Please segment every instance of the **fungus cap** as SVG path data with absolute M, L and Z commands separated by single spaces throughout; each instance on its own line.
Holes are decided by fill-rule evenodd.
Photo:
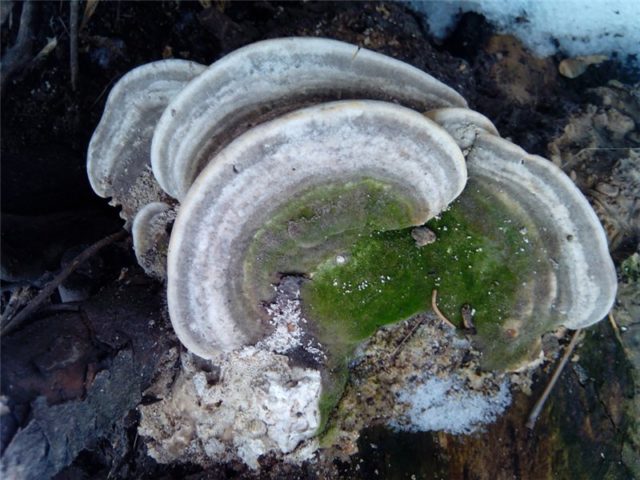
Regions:
M 138 263 L 147 274 L 160 280 L 166 280 L 166 258 L 170 235 L 170 230 L 172 223 L 175 219 L 176 213 L 172 207 L 162 202 L 152 202 L 141 208 L 134 218 L 131 230 L 134 250 Z
M 137 211 L 149 202 L 162 199 L 164 194 L 157 184 L 150 167 L 150 153 L 151 141 L 156 124 L 169 102 L 190 81 L 205 70 L 204 66 L 186 60 L 164 60 L 142 65 L 129 72 L 119 80 L 109 94 L 103 115 L 90 141 L 87 157 L 87 171 L 90 183 L 94 191 L 103 198 L 111 197 L 111 205 L 122 206 L 121 216 L 128 222 L 132 221 Z
M 372 179 L 383 184 L 410 206 L 409 223 L 402 226 L 419 225 L 438 213 L 460 194 L 467 179 L 464 157 L 451 137 L 437 125 L 416 112 L 394 104 L 372 101 L 345 101 L 319 105 L 300 110 L 253 128 L 238 138 L 219 153 L 199 176 L 181 205 L 172 233 L 168 258 L 168 301 L 171 320 L 180 339 L 190 350 L 205 358 L 259 339 L 262 333 L 254 299 L 244 288 L 243 261 L 256 231 L 288 202 L 315 187 Z
M 584 328 L 597 322 L 606 316 L 613 304 L 617 287 L 617 278 L 614 264 L 609 254 L 606 236 L 598 218 L 585 197 L 567 175 L 549 160 L 527 153 L 519 147 L 508 141 L 486 133 L 479 133 L 467 158 L 469 176 L 489 186 L 498 194 L 507 196 L 511 202 L 520 206 L 530 217 L 545 245 L 549 275 L 544 281 L 545 285 L 531 286 L 529 291 L 534 292 L 537 288 L 548 290 L 544 296 L 532 294 L 533 310 L 532 318 L 556 317 L 557 325 L 573 329 Z
M 392 101 L 420 111 L 441 107 L 466 107 L 466 101 L 455 91 L 419 69 L 384 55 L 350 44 L 330 39 L 290 37 L 257 42 L 237 50 L 211 65 L 203 74 L 180 92 L 169 105 L 159 121 L 154 135 L 151 153 L 154 174 L 162 188 L 171 196 L 180 200 L 184 198 L 197 175 L 214 155 L 234 138 L 254 125 L 295 109 L 326 101 L 348 99 L 366 99 Z

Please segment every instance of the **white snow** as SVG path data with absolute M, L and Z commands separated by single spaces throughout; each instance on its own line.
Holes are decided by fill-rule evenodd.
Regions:
M 322 346 L 312 338 L 305 338 L 303 326 L 307 321 L 302 314 L 301 302 L 299 296 L 301 291 L 297 290 L 294 295 L 293 299 L 285 297 L 279 292 L 274 301 L 274 302 L 267 307 L 267 311 L 270 317 L 270 322 L 274 329 L 272 333 L 261 340 L 256 345 L 257 348 L 281 354 L 285 354 L 294 348 L 301 347 L 313 356 L 314 359 L 319 362 L 326 358 L 325 353 L 321 350 Z
M 511 403 L 511 397 L 508 381 L 502 381 L 498 393 L 491 395 L 471 390 L 460 377 L 453 375 L 447 378 L 430 378 L 423 382 L 409 385 L 399 393 L 398 400 L 409 405 L 406 417 L 392 422 L 391 426 L 399 430 L 412 431 L 444 431 L 455 434 L 467 434 L 477 430 L 480 426 L 494 421 L 505 409 Z
M 530 48 L 540 56 L 552 55 L 558 51 L 572 57 L 580 55 L 597 54 L 609 55 L 617 51 L 622 61 L 629 55 L 638 55 L 640 51 L 640 2 L 636 0 L 493 0 L 469 0 L 453 1 L 439 0 L 437 1 L 411 1 L 412 7 L 416 10 L 427 15 L 427 22 L 432 33 L 438 38 L 443 38 L 454 26 L 459 15 L 466 12 L 474 12 L 481 13 L 498 28 L 501 33 L 511 33 L 517 36 Z

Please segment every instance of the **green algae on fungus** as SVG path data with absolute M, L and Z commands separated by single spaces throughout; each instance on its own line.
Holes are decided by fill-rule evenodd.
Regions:
M 336 256 L 344 261 L 347 251 L 358 238 L 373 232 L 401 228 L 412 224 L 416 215 L 410 199 L 401 197 L 391 185 L 370 178 L 339 184 L 332 184 L 314 187 L 290 201 L 256 233 L 246 255 L 244 268 L 245 294 L 256 307 L 273 296 L 272 284 L 276 284 L 282 273 L 307 275 L 324 262 L 336 263 Z
M 357 239 L 348 251 L 349 262 L 342 265 L 329 261 L 320 264 L 310 280 L 303 286 L 302 297 L 306 317 L 315 321 L 319 337 L 330 353 L 329 360 L 331 372 L 324 377 L 323 390 L 319 404 L 321 417 L 320 428 L 324 442 L 331 431 L 329 416 L 339 402 L 345 385 L 349 357 L 360 342 L 370 337 L 379 327 L 400 321 L 431 308 L 431 291 L 437 288 L 440 293 L 438 304 L 441 311 L 456 324 L 462 327 L 461 306 L 469 303 L 474 310 L 477 335 L 474 339 L 483 352 L 483 367 L 503 369 L 510 365 L 515 365 L 534 354 L 538 339 L 547 326 L 546 322 L 524 322 L 525 330 L 512 335 L 504 328 L 516 306 L 522 279 L 543 273 L 548 264 L 543 246 L 528 218 L 500 200 L 488 189 L 471 179 L 466 189 L 448 210 L 426 224 L 438 237 L 434 243 L 418 248 L 411 234 L 412 228 L 387 231 L 376 231 Z

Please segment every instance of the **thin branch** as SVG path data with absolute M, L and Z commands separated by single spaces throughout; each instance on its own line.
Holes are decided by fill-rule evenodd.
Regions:
M 432 308 L 435 313 L 441 321 L 442 321 L 448 325 L 455 330 L 456 326 L 442 314 L 437 305 L 437 291 L 435 288 L 432 292 Z
M 59 313 L 72 312 L 76 312 L 80 311 L 80 305 L 76 302 L 71 303 L 52 304 L 42 308 L 38 313 L 41 314 Z
M 391 355 L 388 360 L 393 361 L 397 355 L 404 344 L 414 335 L 418 328 L 422 325 L 424 321 L 424 317 L 421 317 L 416 323 L 410 331 L 401 341 Z
M 7 51 L 2 59 L 1 64 L 2 75 L 0 77 L 0 91 L 3 91 L 9 78 L 15 73 L 25 67 L 30 62 L 33 42 L 32 26 L 33 10 L 34 8 L 32 0 L 23 2 L 18 33 L 15 44 Z
M 625 355 L 629 358 L 632 354 L 631 353 L 623 341 L 620 329 L 614 317 L 612 312 L 609 312 L 608 316 L 609 322 L 614 332 L 616 338 Z
M 31 302 L 5 325 L 3 325 L 0 335 L 5 335 L 14 331 L 30 317 L 54 292 L 77 268 L 103 248 L 108 245 L 125 238 L 129 234 L 125 229 L 108 236 L 93 244 L 79 254 L 47 284 Z
M 93 109 L 100 100 L 115 81 L 117 79 L 117 75 L 112 78 L 104 88 L 99 95 L 92 104 L 90 108 L 91 109 Z
M 526 423 L 526 427 L 530 430 L 534 428 L 536 422 L 550 394 L 561 374 L 568 360 L 576 346 L 582 329 L 579 329 L 574 331 L 572 338 L 563 355 L 544 391 L 534 406 L 530 414 Z
M 13 290 L 3 313 L 0 318 L 0 325 L 7 323 L 22 306 L 27 303 L 33 295 L 30 286 L 20 286 Z
M 12 13 L 13 8 L 14 4 L 12 0 L 8 0 L 0 3 L 0 26 L 4 25 L 8 18 L 9 19 L 7 28 L 11 28 L 13 22 Z
M 70 7 L 70 71 L 72 90 L 76 92 L 78 73 L 78 22 L 79 0 L 71 0 Z
M 617 340 L 622 347 L 624 348 L 624 344 L 621 335 L 618 325 L 613 316 L 612 312 L 609 312 L 608 317 L 609 322 L 612 327 L 613 330 Z

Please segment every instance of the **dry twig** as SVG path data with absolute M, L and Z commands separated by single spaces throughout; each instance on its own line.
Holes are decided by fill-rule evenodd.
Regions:
M 10 48 L 6 52 L 2 59 L 1 64 L 2 75 L 0 77 L 0 92 L 4 89 L 9 78 L 16 72 L 24 68 L 30 62 L 33 42 L 32 26 L 33 10 L 33 0 L 29 0 L 23 3 L 18 33 L 15 44 Z
M 608 317 L 609 322 L 614 332 L 614 334 L 624 353 L 628 357 L 633 356 L 623 341 L 620 329 L 614 317 L 612 312 L 609 312 Z
M 94 14 L 100 0 L 87 0 L 80 27 L 80 31 L 85 29 L 90 19 Z
M 621 335 L 620 330 L 613 316 L 612 312 L 609 312 L 608 317 L 609 322 L 612 327 L 613 330 L 617 340 L 622 347 L 624 348 L 624 344 Z
M 3 325 L 11 319 L 18 310 L 32 298 L 33 294 L 30 286 L 20 286 L 13 290 L 6 306 L 0 318 L 0 325 Z
M 420 326 L 424 322 L 424 318 L 420 318 L 416 323 L 409 333 L 404 337 L 393 352 L 389 357 L 390 361 L 393 361 L 403 346 L 414 334 Z
M 78 67 L 78 24 L 79 4 L 79 0 L 71 0 L 70 5 L 70 71 L 72 90 L 75 91 L 77 87 Z
M 441 320 L 452 328 L 456 330 L 456 326 L 449 320 L 444 316 L 437 306 L 437 291 L 435 288 L 432 293 L 432 308 L 433 310 L 439 318 Z
M 52 295 L 59 285 L 65 281 L 79 266 L 103 248 L 110 244 L 125 238 L 129 234 L 124 229 L 118 232 L 108 236 L 93 244 L 79 254 L 48 283 L 29 304 L 14 317 L 8 321 L 6 325 L 2 325 L 2 329 L 0 335 L 6 335 L 17 329 L 22 324 Z
M 526 423 L 526 427 L 529 429 L 533 429 L 538 418 L 548 398 L 550 393 L 555 385 L 567 362 L 578 342 L 579 337 L 582 330 L 580 329 L 574 331 L 573 336 L 551 378 L 541 396 L 534 406 L 530 414 Z

